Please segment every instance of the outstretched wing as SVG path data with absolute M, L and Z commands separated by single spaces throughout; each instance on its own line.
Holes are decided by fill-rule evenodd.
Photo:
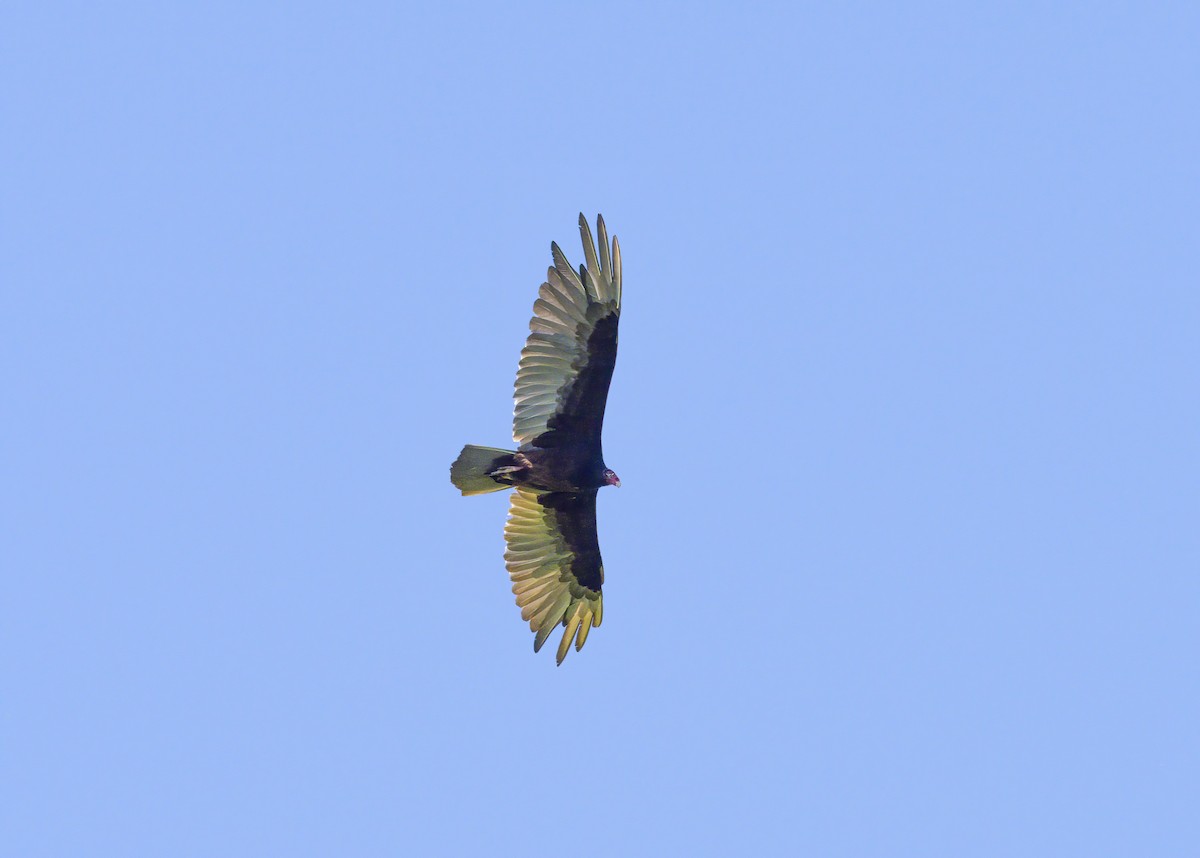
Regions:
M 621 259 L 618 241 L 614 237 L 610 251 L 606 228 L 602 216 L 596 219 L 600 238 L 599 257 L 587 221 L 581 213 L 579 221 L 586 262 L 576 273 L 556 243 L 551 245 L 554 264 L 548 271 L 547 281 L 541 285 L 530 325 L 531 332 L 522 353 L 515 385 L 514 438 L 519 444 L 548 447 L 584 441 L 599 444 L 607 395 L 615 363 L 621 296 Z
M 603 568 L 598 545 L 596 522 L 596 490 L 581 493 L 539 492 L 521 487 L 512 492 L 509 519 L 505 527 L 505 558 L 517 603 L 535 635 L 534 648 L 537 652 L 559 624 L 566 628 L 557 651 L 557 662 L 561 664 L 573 640 L 577 651 L 582 647 L 592 627 L 601 625 Z

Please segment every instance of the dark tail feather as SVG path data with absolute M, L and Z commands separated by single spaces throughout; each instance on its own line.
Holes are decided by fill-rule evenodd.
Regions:
M 450 468 L 450 476 L 452 483 L 466 496 L 492 492 L 512 487 L 510 483 L 501 482 L 487 475 L 498 468 L 511 465 L 513 452 L 497 448 L 466 445 Z

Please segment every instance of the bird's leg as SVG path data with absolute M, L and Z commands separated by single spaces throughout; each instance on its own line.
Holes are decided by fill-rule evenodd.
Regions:
M 490 471 L 488 475 L 494 477 L 502 476 L 524 470 L 530 467 L 531 463 L 521 452 L 513 454 L 514 464 L 500 467 Z

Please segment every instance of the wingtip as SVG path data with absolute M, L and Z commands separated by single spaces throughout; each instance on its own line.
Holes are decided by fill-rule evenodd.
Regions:
M 574 636 L 574 629 L 569 628 L 567 632 L 564 632 L 563 636 L 556 653 L 556 666 L 561 666 L 571 648 Z
M 578 223 L 581 229 L 586 229 L 590 230 L 591 225 L 586 215 L 581 211 L 578 216 Z M 597 212 L 596 221 L 596 225 L 599 232 L 605 230 L 605 222 L 602 214 Z

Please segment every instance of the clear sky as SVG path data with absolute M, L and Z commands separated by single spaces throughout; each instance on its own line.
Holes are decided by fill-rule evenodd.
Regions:
M 824 4 L 172 4 L 10 3 L 0 17 L 0 566 L 0 853 L 15 856 L 515 855 L 1194 856 L 1200 839 L 1200 13 L 1194 3 Z M 603 213 L 624 248 L 625 310 L 603 446 L 624 487 L 601 491 L 599 528 L 607 575 L 605 624 L 558 669 L 521 622 L 502 561 L 506 496 L 460 498 L 447 472 L 462 443 L 509 445 L 514 371 L 553 239 L 579 262 L 577 213 Z

